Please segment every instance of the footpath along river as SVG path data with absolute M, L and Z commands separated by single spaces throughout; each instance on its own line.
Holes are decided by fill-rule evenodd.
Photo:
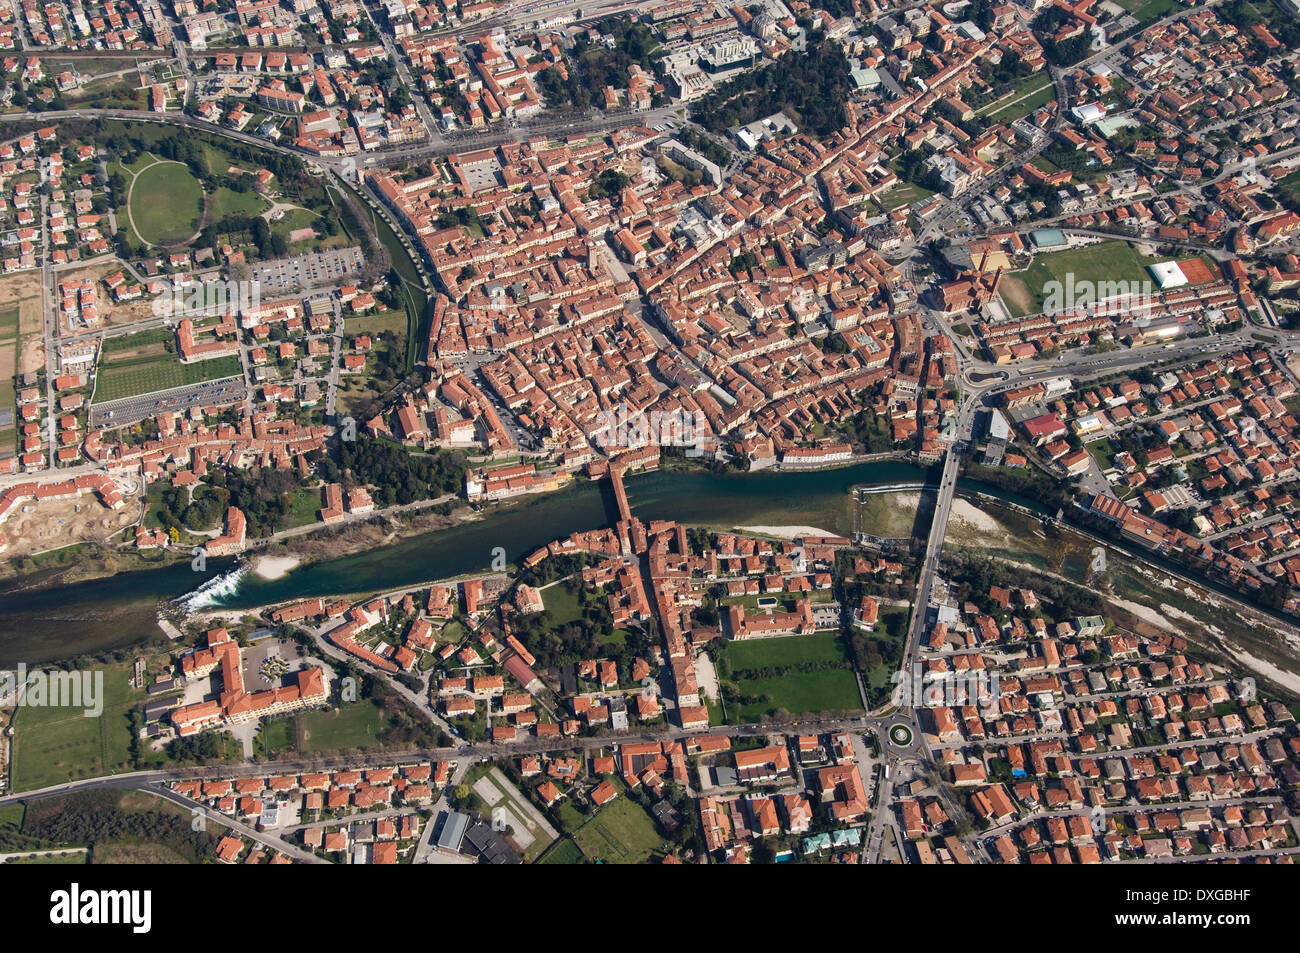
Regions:
M 233 560 L 211 560 L 202 576 L 193 572 L 187 562 L 66 585 L 32 589 L 8 589 L 0 594 L 0 664 L 35 663 L 130 645 L 155 631 L 157 603 L 200 591 L 192 604 L 232 610 L 305 597 L 389 590 L 488 569 L 499 546 L 511 563 L 551 540 L 611 523 L 614 502 L 603 484 L 583 483 L 569 489 L 498 509 L 489 508 L 483 518 L 434 533 L 403 539 L 385 547 L 305 565 L 271 581 L 247 571 L 235 572 Z M 667 470 L 631 477 L 627 483 L 630 502 L 641 519 L 672 519 L 686 524 L 716 527 L 798 525 L 818 527 L 847 536 L 852 532 L 850 487 L 860 484 L 918 483 L 933 474 L 905 462 L 885 461 L 828 470 L 777 473 L 719 474 L 697 470 Z M 27 576 L 15 582 L 29 587 L 39 580 Z

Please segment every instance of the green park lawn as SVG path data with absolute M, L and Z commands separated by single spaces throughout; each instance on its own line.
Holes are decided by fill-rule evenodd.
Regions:
M 738 713 L 733 707 L 728 707 L 729 720 L 736 723 L 753 723 L 763 715 L 783 710 L 793 715 L 797 715 L 826 710 L 835 711 L 861 709 L 861 701 L 854 675 L 850 669 L 828 669 L 809 673 L 791 672 L 775 677 L 747 678 L 738 680 L 742 694 L 750 696 L 767 696 L 771 700 L 740 705 Z
M 733 670 L 737 672 L 748 670 L 797 664 L 803 662 L 819 662 L 840 661 L 845 657 L 834 633 L 826 632 L 805 636 L 794 636 L 782 638 L 757 639 L 728 643 L 725 652 Z
M 734 723 L 751 722 L 780 709 L 795 715 L 824 710 L 850 710 L 862 707 L 856 679 L 835 632 L 728 643 L 722 654 L 731 672 L 722 678 L 736 685 L 742 698 L 751 699 L 740 705 L 727 705 L 728 720 Z M 808 670 L 798 667 L 804 664 L 831 666 Z
M 380 741 L 384 728 L 382 709 L 368 699 L 343 705 L 339 709 L 310 711 L 301 715 L 296 719 L 300 752 L 306 754 L 350 748 L 361 748 L 373 746 Z
M 599 810 L 597 815 L 573 833 L 573 840 L 589 860 L 620 864 L 643 864 L 654 852 L 662 847 L 664 840 L 656 829 L 653 821 L 641 806 L 621 793 L 619 797 Z
M 207 219 L 212 222 L 217 222 L 228 216 L 239 215 L 251 217 L 262 214 L 268 206 L 266 200 L 253 191 L 239 192 L 222 186 L 208 197 L 206 207 Z
M 569 837 L 563 837 L 548 848 L 535 863 L 551 865 L 577 865 L 583 863 L 584 856 L 580 848 Z
M 1027 116 L 1035 110 L 1056 98 L 1055 88 L 1050 79 L 1040 80 L 1032 89 L 1024 91 L 1017 89 L 1016 94 L 992 111 L 987 114 L 987 118 L 992 121 L 1007 123 Z
M 576 592 L 570 592 L 565 582 L 558 582 L 542 591 L 544 607 L 550 614 L 553 626 L 561 626 L 578 620 L 582 617 L 582 612 Z

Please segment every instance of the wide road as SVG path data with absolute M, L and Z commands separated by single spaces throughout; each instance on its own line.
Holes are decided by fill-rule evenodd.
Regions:
M 528 738 L 514 743 L 483 743 L 441 748 L 413 749 L 403 752 L 382 752 L 310 759 L 288 759 L 256 763 L 220 763 L 201 766 L 129 772 L 79 780 L 26 791 L 12 792 L 0 797 L 0 806 L 28 800 L 99 789 L 140 789 L 179 780 L 216 780 L 354 769 L 378 765 L 388 766 L 433 761 L 451 761 L 510 758 L 526 755 L 607 748 L 617 744 L 674 741 L 703 736 L 760 737 L 800 729 L 801 733 L 860 732 L 877 728 L 886 721 L 863 714 L 847 718 L 812 717 L 692 730 L 671 727 L 620 734 L 611 733 L 593 737 Z
M 552 139 L 604 133 L 621 127 L 658 124 L 675 117 L 681 106 L 642 111 L 627 108 L 605 111 L 566 112 L 545 111 L 536 119 L 520 122 L 513 126 L 498 123 L 479 132 L 466 131 L 438 134 L 429 142 L 383 150 L 362 159 L 367 165 L 408 165 L 413 161 L 494 146 L 503 142 L 542 138 Z M 183 113 L 155 113 L 141 110 L 87 108 L 44 112 L 39 114 L 21 113 L 0 114 L 0 122 L 56 122 L 64 120 L 104 118 L 183 126 L 227 138 L 260 148 L 301 157 L 340 176 L 345 165 L 356 166 L 360 157 L 328 158 L 273 142 L 261 137 L 222 127 Z

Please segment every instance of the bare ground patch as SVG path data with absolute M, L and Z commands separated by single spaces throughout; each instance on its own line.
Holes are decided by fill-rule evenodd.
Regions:
M 29 501 L 19 506 L 0 527 L 8 542 L 7 556 L 31 555 L 78 542 L 93 541 L 103 542 L 116 533 L 135 524 L 138 514 L 134 506 L 125 506 L 118 510 L 108 510 L 91 496 L 85 494 L 74 500 Z
M 31 271 L 0 278 L 0 300 L 13 301 L 31 297 L 39 297 L 41 288 L 39 271 Z
M 19 375 L 34 373 L 45 367 L 44 333 L 41 301 L 39 297 L 30 297 L 19 302 L 19 349 L 17 357 L 17 370 Z M 36 291 L 39 295 L 39 284 Z
M 100 302 L 101 307 L 107 307 L 108 318 L 106 323 L 111 326 L 117 326 L 131 324 L 146 320 L 155 316 L 153 309 L 155 299 L 147 298 L 114 304 L 109 304 L 105 293 L 104 301 Z
M 859 527 L 862 532 L 881 538 L 907 538 L 915 533 L 918 512 L 922 505 L 922 493 L 914 491 L 864 494 L 859 511 Z
M 999 293 L 1009 308 L 1025 313 L 1029 313 L 1034 310 L 1033 298 L 1025 284 L 1022 280 L 1013 276 L 1004 275 L 999 285 Z

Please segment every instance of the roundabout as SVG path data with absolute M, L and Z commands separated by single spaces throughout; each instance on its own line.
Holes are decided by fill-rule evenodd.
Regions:
M 903 748 L 909 747 L 913 741 L 913 732 L 911 728 L 905 724 L 901 723 L 891 725 L 887 732 L 890 743 L 896 747 Z

